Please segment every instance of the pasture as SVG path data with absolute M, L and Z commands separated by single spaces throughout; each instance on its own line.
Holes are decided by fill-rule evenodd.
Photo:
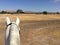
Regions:
M 19 17 L 20 19 L 20 25 L 21 31 L 20 29 L 21 39 L 21 45 L 60 45 L 60 15 L 54 14 L 49 14 L 45 15 L 41 14 L 0 14 L 0 45 L 4 45 L 5 40 L 5 36 L 6 24 L 5 20 L 7 16 L 10 17 L 11 21 L 15 21 L 16 17 Z

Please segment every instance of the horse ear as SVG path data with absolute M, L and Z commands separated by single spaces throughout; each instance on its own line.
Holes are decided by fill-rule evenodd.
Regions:
M 19 27 L 19 25 L 20 21 L 18 17 L 17 16 L 16 23 Z
M 10 20 L 9 17 L 6 17 L 6 21 L 7 25 L 10 24 Z

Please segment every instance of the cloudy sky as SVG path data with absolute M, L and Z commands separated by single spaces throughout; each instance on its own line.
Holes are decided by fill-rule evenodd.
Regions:
M 60 12 L 60 0 L 0 0 L 0 10 L 14 10 L 21 9 L 25 11 L 42 11 L 55 12 Z

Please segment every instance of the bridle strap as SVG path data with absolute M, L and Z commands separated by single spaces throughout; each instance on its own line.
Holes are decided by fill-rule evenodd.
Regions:
M 8 27 L 10 25 L 14 24 L 18 27 L 15 23 L 11 23 L 6 26 Z
M 18 27 L 15 23 L 11 23 L 6 26 L 8 27 L 10 25 L 14 24 Z
M 15 23 L 11 23 L 6 26 L 8 27 L 10 25 L 14 24 L 18 27 Z M 19 30 L 19 35 L 20 33 L 20 28 Z
M 13 23 L 11 23 L 7 25 L 7 27 L 12 24 Z

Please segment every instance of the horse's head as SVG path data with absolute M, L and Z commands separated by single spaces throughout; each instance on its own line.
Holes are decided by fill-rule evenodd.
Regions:
M 17 38 L 19 40 L 19 30 L 20 32 L 19 23 L 20 21 L 18 17 L 17 18 L 15 22 L 11 22 L 9 17 L 6 17 L 6 22 L 7 26 L 6 33 L 6 45 L 10 44 L 11 45 L 15 45 L 20 43 L 17 43 Z M 10 42 L 8 42 L 9 39 Z M 18 41 L 18 42 L 19 42 L 20 41 Z

